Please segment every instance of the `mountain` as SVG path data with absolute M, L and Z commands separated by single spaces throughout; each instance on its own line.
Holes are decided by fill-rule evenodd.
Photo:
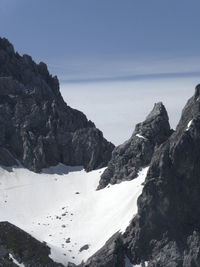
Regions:
M 199 249 L 200 245 L 200 210 L 199 206 L 200 198 L 200 101 L 200 84 L 195 88 L 195 94 L 187 103 L 183 110 L 181 118 L 176 130 L 169 138 L 156 149 L 152 157 L 149 169 L 144 184 L 142 193 L 138 199 L 138 213 L 134 217 L 124 233 L 118 233 L 109 240 L 102 249 L 97 252 L 82 266 L 95 267 L 143 266 L 154 267 L 195 267 L 200 266 L 200 253 Z
M 43 63 L 36 64 L 29 55 L 25 55 L 21 56 L 15 52 L 13 46 L 9 43 L 7 39 L 0 38 L 0 126 L 1 130 L 0 137 L 0 164 L 6 166 L 18 165 L 18 160 L 24 167 L 37 172 L 44 168 L 62 163 L 73 166 L 81 165 L 88 171 L 106 166 L 111 157 L 111 155 L 114 145 L 103 138 L 102 132 L 97 129 L 93 122 L 87 120 L 86 116 L 81 112 L 70 107 L 64 102 L 59 90 L 59 83 L 57 77 L 52 77 L 49 73 L 46 65 Z
M 149 165 L 153 154 L 159 145 L 168 139 L 172 132 L 170 129 L 169 121 L 167 112 L 163 104 L 161 102 L 155 104 L 153 109 L 147 117 L 145 121 L 137 124 L 133 133 L 130 139 L 121 145 L 117 147 L 113 150 L 112 157 L 108 164 L 108 166 L 102 175 L 99 184 L 98 189 L 102 189 L 109 184 L 113 184 L 118 183 L 125 180 L 131 180 L 138 176 L 138 171 L 142 168 Z
M 57 78 L 50 75 L 44 63 L 35 64 L 29 55 L 20 56 L 6 39 L 0 39 L 0 193 L 0 266 L 26 266 L 110 267 L 200 267 L 200 261 L 200 144 L 200 84 L 195 88 L 195 92 L 184 108 L 179 122 L 175 131 L 171 130 L 166 109 L 161 102 L 157 103 L 144 122 L 137 124 L 131 138 L 123 144 L 115 148 L 111 143 L 104 139 L 103 135 L 84 114 L 69 107 L 64 101 L 60 93 Z
M 138 201 L 138 214 L 133 221 L 127 230 L 125 242 L 131 261 L 136 262 L 143 260 L 149 260 L 149 266 L 200 266 L 200 254 L 199 250 L 200 242 L 200 210 L 199 206 L 200 196 L 200 166 L 199 162 L 200 158 L 200 86 L 198 85 L 195 90 L 195 94 L 187 103 L 183 110 L 181 118 L 176 130 L 168 140 L 167 142 L 162 145 L 154 155 L 146 179 L 145 185 L 142 193 Z

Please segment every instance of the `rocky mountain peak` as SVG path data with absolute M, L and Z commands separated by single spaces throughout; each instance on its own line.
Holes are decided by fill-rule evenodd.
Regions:
M 165 107 L 162 102 L 157 102 L 159 103 L 155 103 L 153 108 L 152 110 L 147 117 L 146 120 L 153 120 L 155 117 L 160 116 L 161 116 L 167 120 L 168 120 L 168 115 Z
M 109 183 L 113 184 L 118 183 L 124 180 L 129 180 L 133 179 L 137 176 L 138 172 L 142 167 L 147 166 L 150 162 L 155 149 L 162 143 L 167 140 L 171 133 L 167 112 L 163 104 L 161 102 L 154 104 L 153 110 L 149 114 L 146 119 L 146 120 L 136 125 L 135 130 L 131 138 L 127 141 L 113 150 L 112 157 L 107 168 L 102 175 L 98 188 L 99 189 L 103 188 L 109 184 Z
M 200 96 L 200 84 L 198 84 L 195 89 L 195 92 L 194 97 L 197 98 Z
M 1 38 L 0 41 L 0 125 L 1 129 L 0 140 L 0 165 L 9 166 L 17 163 L 16 159 L 21 162 L 24 166 L 34 171 L 39 171 L 43 168 L 61 163 L 72 166 L 77 165 L 83 165 L 87 171 L 106 166 L 114 147 L 111 143 L 104 139 L 103 135 L 95 126 L 93 122 L 89 121 L 83 113 L 68 106 L 64 101 L 60 93 L 58 78 L 49 74 L 46 64 L 41 62 L 37 65 L 29 55 L 25 55 L 21 56 L 15 52 L 13 47 L 8 40 Z
M 194 94 L 187 102 L 182 112 L 181 117 L 176 129 L 177 134 L 177 138 L 180 134 L 182 134 L 189 129 L 191 125 L 194 121 L 200 114 L 200 99 L 199 95 L 200 91 L 200 85 L 197 85 L 195 89 L 195 93 Z
M 15 52 L 14 49 L 13 45 L 5 38 L 1 38 L 0 36 L 0 48 L 4 50 L 9 54 L 13 54 Z
M 176 130 L 162 146 L 154 153 L 146 179 L 142 194 L 138 200 L 138 215 L 134 218 L 132 223 L 127 230 L 125 236 L 127 250 L 132 262 L 138 262 L 142 260 L 150 261 L 149 266 L 175 266 L 179 267 L 200 266 L 200 254 L 195 252 L 200 243 L 200 230 L 199 226 L 200 214 L 200 209 L 198 204 L 200 200 L 200 167 L 199 163 L 200 157 L 200 116 L 199 103 L 197 99 L 196 90 L 194 95 L 187 103 L 183 110 L 181 118 Z

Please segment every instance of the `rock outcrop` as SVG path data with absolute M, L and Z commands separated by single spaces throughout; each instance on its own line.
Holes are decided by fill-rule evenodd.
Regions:
M 125 263 L 124 250 L 122 241 L 121 234 L 117 232 L 117 233 L 112 236 L 100 250 L 95 253 L 92 257 L 88 259 L 86 263 L 83 263 L 77 267 L 125 267 Z
M 147 117 L 145 121 L 136 125 L 135 130 L 131 138 L 127 141 L 113 150 L 112 157 L 109 163 L 107 168 L 102 175 L 98 188 L 101 189 L 108 185 L 109 183 L 112 184 L 118 183 L 125 180 L 130 180 L 134 179 L 137 175 L 139 170 L 143 167 L 149 165 L 153 154 L 156 148 L 162 143 L 168 139 L 172 132 L 170 128 L 167 112 L 163 104 L 161 102 L 155 104 L 153 109 Z
M 134 263 L 138 263 L 142 260 L 148 260 L 150 267 L 159 266 L 174 266 L 179 267 L 200 266 L 200 205 L 200 139 L 200 86 L 197 86 L 194 96 L 189 100 L 184 109 L 179 123 L 176 130 L 168 140 L 158 150 L 154 155 L 148 172 L 144 188 L 142 194 L 138 200 L 138 214 L 134 219 L 124 235 L 125 241 L 125 246 L 130 259 Z
M 22 263 L 26 266 L 37 267 L 64 267 L 62 264 L 56 263 L 49 257 L 50 252 L 50 248 L 44 243 L 42 243 L 35 239 L 33 237 L 17 227 L 7 222 L 0 222 L 0 266 L 4 266 L 4 267 L 8 266 L 12 267 L 17 266 L 13 261 L 13 259 L 20 264 Z
M 52 77 L 49 73 L 46 65 L 43 63 L 36 64 L 29 55 L 25 55 L 21 56 L 15 52 L 13 46 L 5 39 L 0 39 L 0 126 L 1 130 L 0 135 L 0 165 L 11 166 L 17 164 L 17 160 L 26 167 L 37 172 L 46 167 L 58 164 L 60 162 L 69 165 L 83 165 L 87 171 L 106 166 L 111 157 L 111 153 L 114 147 L 114 145 L 105 140 L 101 131 L 98 130 L 92 122 L 87 120 L 86 116 L 81 112 L 70 107 L 64 102 L 59 90 L 59 83 L 57 77 Z
M 181 118 L 175 132 L 163 143 L 154 152 L 147 175 L 142 194 L 138 199 L 138 213 L 134 218 L 124 233 L 118 236 L 113 240 L 108 241 L 110 247 L 114 248 L 117 240 L 120 245 L 120 258 L 117 263 L 111 264 L 110 267 L 114 267 L 119 265 L 123 266 L 124 262 L 121 258 L 128 259 L 134 265 L 140 264 L 141 266 L 156 267 L 200 267 L 200 209 L 199 205 L 200 201 L 200 105 L 200 85 L 196 87 L 194 96 L 188 102 L 183 110 Z M 89 259 L 85 266 L 90 266 L 98 260 L 100 266 L 106 266 L 106 257 L 115 258 L 115 248 L 111 254 L 107 244 L 105 246 Z

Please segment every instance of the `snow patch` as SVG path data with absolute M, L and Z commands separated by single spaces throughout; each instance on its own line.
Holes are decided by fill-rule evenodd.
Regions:
M 0 221 L 8 221 L 19 227 L 41 241 L 45 241 L 51 249 L 51 258 L 56 261 L 63 263 L 66 267 L 69 261 L 79 265 L 83 259 L 85 261 L 105 244 L 105 243 L 112 235 L 118 231 L 124 231 L 133 217 L 137 212 L 137 200 L 142 191 L 142 184 L 145 179 L 148 167 L 139 172 L 138 177 L 132 180 L 117 184 L 101 190 L 96 190 L 102 173 L 105 168 L 87 173 L 80 167 L 68 167 L 60 163 L 58 166 L 43 170 L 41 174 L 32 172 L 24 168 L 12 168 L 12 170 L 4 168 L 0 168 Z M 80 251 L 81 248 L 88 243 L 88 249 Z
M 11 255 L 13 254 L 9 253 L 9 260 L 10 258 L 13 262 L 15 264 L 20 267 L 24 267 L 26 266 L 22 263 L 20 263 Z
M 187 127 L 185 131 L 188 131 L 189 130 L 193 120 L 190 120 L 188 124 L 187 123 Z
M 146 261 L 138 265 L 134 265 L 134 267 L 148 267 L 148 262 Z
M 148 267 L 148 262 L 146 261 L 140 264 L 136 264 L 136 265 L 131 263 L 127 256 L 125 256 L 125 267 Z
M 15 98 L 15 95 L 9 94 L 8 96 L 11 98 Z
M 144 139 L 147 139 L 145 137 L 139 134 L 136 134 L 137 137 Z

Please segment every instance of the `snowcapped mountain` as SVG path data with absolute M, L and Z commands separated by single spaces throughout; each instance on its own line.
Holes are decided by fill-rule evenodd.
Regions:
M 170 128 L 167 112 L 163 104 L 158 102 L 145 120 L 137 125 L 130 139 L 116 148 L 104 138 L 102 132 L 81 112 L 73 109 L 64 102 L 60 92 L 57 78 L 50 75 L 44 63 L 36 64 L 29 55 L 20 56 L 6 39 L 0 39 L 0 206 L 0 266 L 10 266 L 51 267 L 55 266 L 104 267 L 200 267 L 200 207 L 200 86 L 196 87 L 194 96 L 190 99 L 183 110 L 180 121 L 175 131 Z

